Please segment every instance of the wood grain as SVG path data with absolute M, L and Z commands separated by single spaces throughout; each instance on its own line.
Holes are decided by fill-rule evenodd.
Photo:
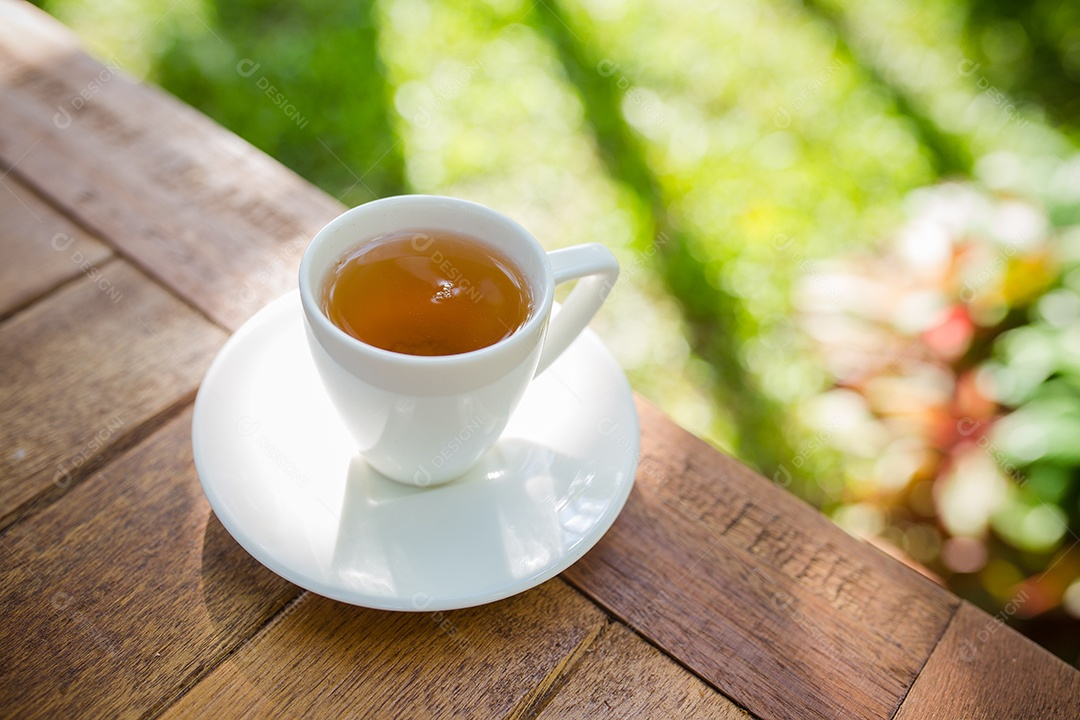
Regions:
M 613 623 L 605 634 L 586 652 L 584 657 L 568 674 L 568 678 L 538 716 L 542 720 L 561 718 L 706 718 L 710 720 L 750 720 L 749 715 L 711 687 L 647 643 L 620 623 Z
M 70 221 L 13 178 L 0 176 L 0 302 L 0 319 L 65 281 L 83 274 L 80 266 L 84 261 L 99 265 L 111 256 L 111 250 Z
M 148 440 L 132 449 L 43 511 L 11 528 L 0 540 L 0 668 L 0 718 L 140 717 L 169 702 L 297 595 L 299 590 L 262 567 L 236 544 L 213 517 L 195 475 L 190 448 L 190 412 L 183 412 Z
M 5 527 L 31 503 L 40 504 L 66 491 L 113 450 L 140 438 L 145 432 L 144 424 L 190 400 L 214 353 L 224 341 L 225 334 L 124 261 L 113 261 L 99 268 L 89 264 L 79 265 L 82 277 L 0 324 L 0 364 L 5 370 L 0 385 L 0 498 L 0 528 Z
M 937 719 L 995 720 L 1002 718 L 1041 720 L 1075 720 L 1080 717 L 1080 673 L 1057 658 L 1009 628 L 997 619 L 965 602 L 961 606 L 943 638 L 934 651 L 896 716 L 896 720 Z
M 860 717 L 1077 717 L 1078 674 L 970 607 L 872 548 L 844 534 L 813 509 L 681 430 L 651 406 L 639 403 L 643 433 L 638 483 L 625 511 L 602 543 L 560 578 L 498 604 L 449 613 L 387 613 L 345 606 L 301 591 L 262 568 L 235 544 L 209 511 L 191 465 L 188 403 L 223 334 L 212 322 L 234 329 L 262 304 L 293 286 L 299 256 L 309 237 L 342 207 L 270 159 L 158 90 L 141 86 L 84 54 L 70 33 L 36 9 L 16 0 L 0 0 L 0 207 L 10 217 L 0 261 L 11 260 L 0 308 L 19 309 L 0 325 L 0 360 L 4 368 L 0 420 L 0 613 L 0 717 L 414 716 L 421 717 L 707 716 L 781 718 Z M 82 228 L 107 241 L 115 257 L 83 232 L 75 271 L 41 249 L 34 208 L 42 209 L 42 226 Z M 609 618 L 563 580 L 569 581 L 659 648 Z
M 534 704 L 589 645 L 607 623 L 602 613 L 557 578 L 519 596 L 478 608 L 438 613 L 394 613 L 354 607 L 307 594 L 289 612 L 199 683 L 162 717 L 166 719 L 227 716 L 233 718 L 304 717 L 515 718 L 531 716 Z
M 819 513 L 760 476 L 677 427 L 652 406 L 638 400 L 643 436 L 637 485 L 622 515 L 598 546 L 563 575 L 576 586 L 754 714 L 770 718 L 851 717 L 891 717 L 946 626 L 958 601 L 939 587 L 871 547 L 848 536 Z
M 40 11 L 20 0 L 0 0 L 0 160 L 12 167 L 11 172 L 72 214 L 81 224 L 108 239 L 120 252 L 221 324 L 233 329 L 267 302 L 295 287 L 298 262 L 312 235 L 344 207 L 256 149 L 162 91 L 132 82 L 119 69 L 101 64 L 84 53 L 70 32 Z

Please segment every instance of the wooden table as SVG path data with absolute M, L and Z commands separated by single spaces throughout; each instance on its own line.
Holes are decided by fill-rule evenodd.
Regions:
M 3 371 L 0 437 L 0 716 L 15 718 L 140 717 L 437 717 L 1080 718 L 1080 673 L 905 566 L 838 529 L 818 512 L 679 428 L 648 403 L 638 400 L 643 440 L 637 484 L 620 519 L 598 546 L 564 574 L 514 598 L 473 609 L 435 613 L 390 613 L 343 605 L 302 590 L 269 572 L 238 546 L 212 514 L 195 474 L 190 443 L 191 403 L 209 362 L 230 333 L 265 303 L 293 287 L 299 256 L 313 232 L 342 209 L 336 202 L 204 117 L 156 89 L 141 86 L 84 54 L 65 28 L 20 0 L 0 0 L 0 349 Z

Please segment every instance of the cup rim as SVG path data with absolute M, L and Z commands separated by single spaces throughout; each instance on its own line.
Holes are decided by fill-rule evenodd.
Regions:
M 431 367 L 480 360 L 503 352 L 535 335 L 548 318 L 554 299 L 554 277 L 546 251 L 529 231 L 510 217 L 479 203 L 454 197 L 423 194 L 408 194 L 381 198 L 347 209 L 322 227 L 311 240 L 302 257 L 299 269 L 299 289 L 302 305 L 310 322 L 318 324 L 320 331 L 326 333 L 353 352 L 363 353 L 385 362 Z M 506 227 L 512 234 L 523 239 L 540 262 L 542 270 L 541 286 L 537 287 L 517 256 L 506 251 L 530 284 L 534 299 L 529 318 L 511 335 L 485 347 L 463 353 L 447 355 L 414 355 L 387 350 L 367 343 L 351 335 L 332 322 L 323 310 L 315 294 L 322 289 L 314 287 L 325 278 L 327 269 L 314 267 L 313 250 L 355 217 L 377 211 L 382 207 L 397 206 L 404 208 L 428 207 L 433 204 L 456 208 L 462 212 L 483 215 Z M 404 232 L 442 229 L 437 227 L 425 227 L 424 223 L 404 224 L 397 231 Z M 358 237 L 352 247 L 374 238 Z

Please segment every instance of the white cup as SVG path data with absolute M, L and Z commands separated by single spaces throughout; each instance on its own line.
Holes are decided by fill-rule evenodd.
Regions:
M 326 225 L 313 239 L 301 260 L 299 284 L 310 348 L 325 387 L 364 459 L 383 475 L 407 484 L 425 486 L 446 482 L 465 473 L 498 439 L 532 379 L 550 365 L 580 333 L 599 309 L 618 276 L 618 263 L 607 247 L 592 243 L 546 253 L 534 237 L 516 222 L 482 205 L 447 197 L 412 195 L 380 199 L 347 211 Z M 514 261 L 532 290 L 533 309 L 526 323 L 512 335 L 488 347 L 456 355 L 420 356 L 397 353 L 371 346 L 347 334 L 328 319 L 320 302 L 327 276 L 346 252 L 392 233 L 449 231 L 494 247 Z M 556 318 L 551 319 L 555 285 L 579 279 Z

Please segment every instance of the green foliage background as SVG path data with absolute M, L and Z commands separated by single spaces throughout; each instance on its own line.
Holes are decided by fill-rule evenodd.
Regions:
M 786 470 L 809 439 L 794 410 L 829 381 L 791 321 L 793 282 L 816 272 L 818 259 L 876 244 L 901 222 L 908 192 L 953 176 L 992 181 L 997 153 L 1011 152 L 1038 168 L 1071 158 L 1080 135 L 1080 4 L 1044 2 L 913 0 L 736 0 L 674 5 L 656 0 L 387 0 L 351 3 L 308 0 L 45 0 L 39 3 L 81 34 L 91 52 L 169 90 L 348 205 L 403 192 L 431 192 L 472 198 L 519 218 L 550 248 L 598 239 L 615 249 L 624 266 L 623 281 L 596 325 L 639 390 L 688 428 L 772 476 Z M 792 490 L 830 512 L 843 502 L 842 468 L 834 452 L 814 452 L 791 478 Z M 1054 222 L 1077 222 L 1080 202 L 1058 200 L 1037 173 L 1022 191 L 1041 199 Z M 1078 648 L 1038 638 L 1074 662 Z M 995 600 L 974 588 L 968 594 L 993 611 Z

